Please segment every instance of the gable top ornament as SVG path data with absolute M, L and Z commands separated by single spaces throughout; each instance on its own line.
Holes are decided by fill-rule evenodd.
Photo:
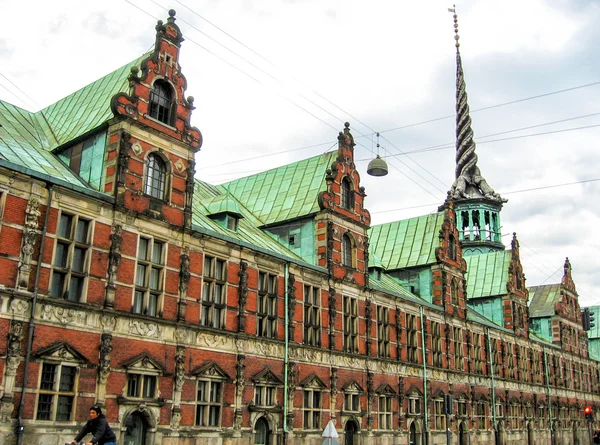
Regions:
M 460 47 L 458 29 L 457 15 L 454 8 L 448 10 L 453 13 L 456 53 L 456 161 L 455 180 L 449 192 L 448 200 L 485 199 L 501 203 L 508 202 L 492 189 L 482 175 L 477 163 L 478 158 L 475 152 L 476 145 L 474 141 L 474 135 L 471 125 L 471 121 L 467 99 L 466 87 L 459 48 Z

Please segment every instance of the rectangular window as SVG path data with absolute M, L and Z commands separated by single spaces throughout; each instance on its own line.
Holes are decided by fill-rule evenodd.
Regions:
M 474 371 L 479 374 L 483 373 L 482 347 L 481 344 L 482 338 L 481 334 L 472 334 L 473 342 L 473 351 Z
M 78 302 L 85 301 L 83 297 L 85 280 L 87 275 L 89 262 L 91 222 L 76 215 L 61 213 L 58 224 L 50 290 L 50 296 L 58 298 L 63 298 L 69 301 Z
M 392 397 L 388 395 L 379 395 L 378 406 L 378 411 L 379 429 L 384 430 L 389 430 L 393 429 L 392 420 Z
M 356 392 L 348 392 L 344 394 L 344 410 L 350 412 L 360 412 L 360 394 Z
M 102 183 L 103 166 L 106 140 L 106 132 L 102 132 L 87 139 L 58 153 L 59 158 L 74 172 L 95 189 L 100 191 Z
M 320 289 L 309 285 L 304 285 L 304 344 L 312 346 L 321 346 L 321 319 L 320 296 Z
M 276 405 L 276 392 L 277 388 L 274 386 L 265 385 L 264 383 L 262 384 L 257 384 L 255 387 L 255 393 L 254 402 L 256 406 L 263 407 L 272 407 Z
M 421 414 L 421 398 L 417 396 L 410 396 L 409 399 L 409 404 L 408 409 L 409 414 L 413 415 L 417 415 Z
M 139 237 L 134 298 L 132 308 L 132 312 L 136 314 L 142 314 L 150 316 L 155 316 L 159 315 L 159 311 L 160 299 L 163 291 L 164 267 L 166 251 L 166 244 L 150 238 Z
M 261 337 L 276 338 L 277 330 L 277 292 L 278 276 L 263 272 L 259 272 L 258 294 L 257 317 L 257 335 Z
M 208 380 L 199 380 L 197 386 L 196 415 L 195 422 L 196 426 L 213 427 L 220 426 L 221 420 L 222 395 L 223 391 L 223 382 Z
M 440 323 L 431 321 L 432 353 L 433 367 L 442 367 L 442 346 L 441 331 L 441 327 Z
M 203 277 L 202 302 L 201 325 L 221 329 L 225 327 L 226 289 L 226 261 L 209 256 L 205 256 L 204 260 Z
M 358 303 L 356 298 L 353 298 L 344 296 L 343 298 L 344 336 L 344 351 L 351 353 L 358 353 Z
M 467 413 L 467 404 L 466 400 L 462 399 L 461 399 L 457 401 L 457 415 L 461 417 L 466 417 Z
M 454 347 L 455 357 L 455 369 L 460 371 L 464 371 L 464 353 L 463 334 L 462 329 L 458 327 L 454 327 L 453 330 Z
M 390 339 L 390 321 L 389 308 L 381 306 L 377 306 L 377 327 L 378 355 L 380 357 L 388 358 L 391 356 Z
M 320 423 L 322 400 L 321 390 L 308 388 L 303 391 L 303 425 L 304 429 L 320 429 Z
M 446 416 L 444 412 L 444 399 L 439 400 L 439 399 L 434 401 L 434 429 L 439 430 L 446 430 Z
M 485 430 L 487 428 L 486 423 L 486 405 L 484 401 L 478 401 L 476 405 L 477 429 L 481 430 Z
M 42 366 L 36 420 L 45 420 L 68 421 L 72 420 L 73 409 L 76 391 L 77 368 L 74 366 L 49 363 L 43 363 Z
M 411 314 L 407 314 L 406 316 L 407 324 L 406 322 L 407 338 L 407 357 L 409 362 L 414 363 L 418 363 L 418 337 L 417 316 Z
M 133 374 L 127 374 L 127 396 L 131 398 L 135 398 L 152 399 L 156 398 L 157 382 L 157 376 L 153 375 Z

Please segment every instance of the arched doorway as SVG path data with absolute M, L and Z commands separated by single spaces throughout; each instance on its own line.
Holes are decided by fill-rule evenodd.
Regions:
M 573 421 L 572 426 L 572 443 L 575 445 L 580 445 L 580 441 L 578 435 L 577 422 L 575 421 Z
M 468 445 L 469 441 L 468 438 L 468 433 L 465 424 L 465 422 L 461 422 L 458 427 L 458 444 L 461 445 Z
M 148 426 L 148 422 L 145 416 L 140 411 L 135 411 L 127 416 L 125 423 L 125 432 L 123 445 L 146 445 L 147 441 Z
M 503 422 L 499 422 L 498 424 L 497 431 L 497 435 L 498 439 L 496 445 L 506 445 L 506 433 Z
M 422 444 L 421 439 L 421 434 L 420 429 L 416 421 L 413 421 L 410 426 L 409 429 L 409 445 L 420 445 Z
M 357 434 L 359 429 L 358 425 L 355 420 L 350 419 L 346 422 L 344 430 L 344 445 L 358 445 Z
M 267 421 L 264 417 L 260 417 L 255 424 L 254 445 L 270 445 L 270 438 L 271 432 Z

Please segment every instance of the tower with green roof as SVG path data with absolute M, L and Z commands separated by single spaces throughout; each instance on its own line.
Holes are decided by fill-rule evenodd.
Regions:
M 505 249 L 501 239 L 500 211 L 506 200 L 493 190 L 484 178 L 477 164 L 478 157 L 475 151 L 474 133 L 472 129 L 461 57 L 459 49 L 457 17 L 454 13 L 454 21 L 456 49 L 456 161 L 455 180 L 448 194 L 446 205 L 451 199 L 455 204 L 457 227 L 465 256 Z

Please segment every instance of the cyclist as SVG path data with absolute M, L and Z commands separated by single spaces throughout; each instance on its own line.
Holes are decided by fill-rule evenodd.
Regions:
M 75 444 L 81 441 L 88 433 L 93 435 L 92 440 L 85 445 L 116 445 L 116 437 L 105 418 L 99 406 L 95 405 L 90 408 L 89 415 L 89 419 L 76 437 L 71 443 Z

